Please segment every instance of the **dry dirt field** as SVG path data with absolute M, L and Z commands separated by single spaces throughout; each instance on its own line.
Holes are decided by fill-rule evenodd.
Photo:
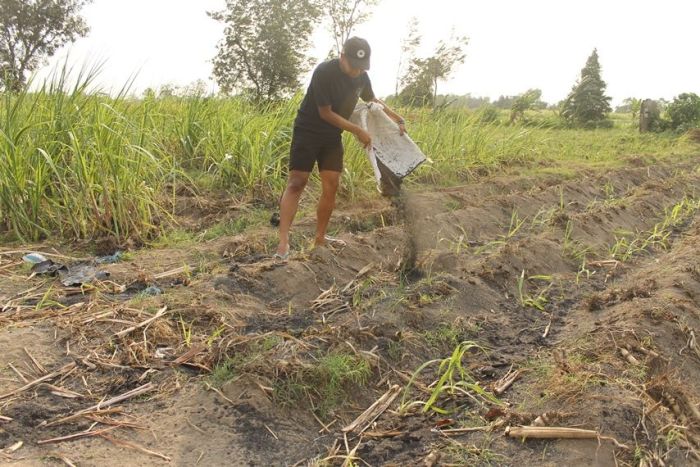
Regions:
M 20 258 L 28 251 L 42 251 L 56 261 L 74 264 L 79 253 L 47 244 L 0 252 L 0 462 L 14 465 L 142 466 L 413 465 L 598 465 L 700 465 L 700 273 L 699 156 L 674 163 L 631 158 L 623 169 L 486 178 L 465 186 L 419 192 L 408 190 L 396 201 L 381 200 L 337 212 L 331 222 L 346 245 L 312 251 L 302 247 L 314 228 L 312 215 L 298 222 L 295 252 L 287 263 L 273 262 L 266 253 L 274 239 L 274 228 L 265 226 L 229 236 L 177 246 L 134 251 L 126 261 L 99 266 L 110 278 L 82 287 L 64 287 L 56 277 L 32 274 Z M 190 202 L 180 221 L 200 230 L 224 216 L 236 218 L 240 208 L 226 201 Z M 518 426 L 578 428 L 588 439 L 522 439 Z M 352 430 L 350 423 L 383 396 L 386 404 Z M 157 285 L 163 293 L 152 297 L 143 291 Z

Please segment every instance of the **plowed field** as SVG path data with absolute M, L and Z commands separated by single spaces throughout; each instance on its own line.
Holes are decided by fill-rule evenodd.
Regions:
M 40 251 L 63 263 L 76 263 L 78 254 L 41 245 L 0 252 L 0 448 L 22 447 L 1 452 L 0 461 L 16 465 L 350 465 L 692 465 L 700 464 L 700 248 L 700 158 L 652 163 L 632 158 L 620 169 L 487 178 L 464 186 L 421 191 L 407 190 L 395 201 L 379 200 L 338 210 L 331 223 L 346 245 L 311 250 L 307 246 L 313 232 L 313 214 L 296 224 L 292 258 L 283 264 L 268 257 L 275 233 L 270 226 L 184 246 L 137 250 L 128 260 L 98 267 L 110 273 L 110 279 L 79 288 L 64 288 L 56 278 L 31 275 L 21 258 L 26 251 Z M 533 425 L 596 431 L 586 439 L 524 439 L 505 435 L 508 428 Z M 224 201 L 204 206 L 194 203 L 181 217 L 204 231 L 212 218 L 240 214 Z M 392 402 L 353 429 L 348 425 L 384 395 Z M 163 293 L 153 296 L 143 292 L 156 285 Z

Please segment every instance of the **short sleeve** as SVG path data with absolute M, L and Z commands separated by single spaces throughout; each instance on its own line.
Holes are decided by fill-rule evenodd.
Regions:
M 317 67 L 312 76 L 311 82 L 311 86 L 317 106 L 322 107 L 327 106 L 332 104 L 331 97 L 331 84 L 328 75 L 323 67 Z
M 365 102 L 369 102 L 375 100 L 375 95 L 372 88 L 371 82 L 368 75 L 365 72 L 364 77 L 364 83 L 362 91 L 360 96 Z

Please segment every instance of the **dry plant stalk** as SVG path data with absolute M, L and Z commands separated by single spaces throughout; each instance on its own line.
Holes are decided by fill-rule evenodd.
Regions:
M 76 366 L 76 362 L 72 362 L 57 370 L 33 381 L 15 390 L 5 394 L 0 395 L 0 400 L 2 400 L 18 394 L 25 391 L 46 381 L 50 380 L 68 372 L 73 370 Z
M 52 457 L 57 459 L 63 462 L 68 467 L 77 467 L 73 461 L 64 455 L 59 453 L 51 453 L 46 457 Z
M 361 426 L 365 427 L 358 431 L 361 433 L 366 431 L 369 427 L 391 404 L 396 399 L 402 388 L 398 385 L 394 385 L 350 424 L 343 428 L 342 431 L 346 433 L 354 431 Z
M 23 349 L 24 351 L 38 370 L 43 374 L 47 374 L 47 371 L 33 356 L 25 346 Z
M 37 441 L 37 444 L 43 444 L 54 443 L 73 440 L 83 438 L 85 437 L 98 436 L 110 431 L 117 429 L 119 427 L 111 426 L 103 429 L 92 431 L 92 428 L 98 423 L 93 423 L 89 429 L 87 430 L 69 435 L 65 436 L 42 440 Z
M 630 364 L 635 365 L 639 365 L 640 363 L 628 350 L 624 348 L 619 348 L 621 354 Z
M 519 379 L 523 372 L 522 370 L 512 371 L 512 365 L 508 372 L 500 379 L 494 384 L 494 394 L 498 396 L 502 395 L 517 379 Z
M 543 340 L 544 339 L 547 338 L 550 332 L 552 323 L 553 321 L 553 313 L 550 313 L 550 316 L 549 321 L 542 335 Z
M 593 261 L 587 262 L 587 265 L 595 267 L 610 266 L 614 267 L 613 268 L 613 269 L 617 268 L 620 263 L 620 261 L 616 260 L 604 260 L 600 261 Z
M 563 427 L 548 427 L 526 426 L 517 426 L 515 427 L 507 427 L 505 430 L 505 435 L 512 438 L 520 438 L 525 439 L 529 438 L 542 439 L 604 439 L 612 441 L 618 447 L 629 451 L 629 447 L 621 444 L 614 438 L 600 435 L 597 431 L 583 429 Z
M 135 443 L 115 438 L 104 434 L 100 434 L 101 437 L 117 445 L 137 450 L 144 453 L 152 456 L 157 457 L 170 463 L 171 458 L 165 455 L 148 449 Z
M 114 337 L 123 337 L 131 332 L 147 325 L 164 315 L 167 310 L 167 306 L 163 306 L 154 316 L 134 326 L 132 326 L 119 332 L 114 334 Z
M 552 420 L 552 414 L 548 413 L 543 413 L 543 414 L 537 417 L 531 424 L 531 426 L 542 427 L 544 427 L 550 425 Z
M 184 266 L 180 267 L 154 275 L 153 278 L 157 280 L 169 277 L 183 273 L 187 271 L 194 272 L 198 268 L 193 265 L 191 266 Z
M 90 407 L 77 412 L 71 416 L 67 417 L 47 423 L 46 426 L 51 426 L 66 422 L 67 421 L 110 406 L 131 398 L 151 391 L 157 388 L 152 383 L 148 383 L 114 398 L 104 401 L 103 401 Z
M 438 432 L 443 435 L 450 436 L 460 435 L 460 434 L 476 432 L 481 431 L 489 431 L 494 427 L 491 425 L 484 425 L 486 426 L 468 427 L 459 428 L 443 429 L 437 429 Z
M 5 449 L 4 448 L 4 453 L 9 454 L 11 454 L 18 450 L 23 446 L 24 442 L 20 440 L 12 445 Z
M 406 432 L 400 431 L 366 431 L 362 434 L 364 438 L 375 439 L 387 438 L 399 436 L 406 434 Z
M 347 432 L 344 435 L 344 442 L 346 449 L 346 453 L 345 459 L 341 467 L 351 467 L 356 465 L 354 461 L 360 459 L 356 455 L 356 453 L 361 444 L 362 440 L 361 438 L 357 444 L 352 450 L 350 449 L 347 437 Z

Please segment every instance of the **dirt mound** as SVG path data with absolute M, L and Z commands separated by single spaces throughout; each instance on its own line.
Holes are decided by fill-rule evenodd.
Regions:
M 347 246 L 312 251 L 305 248 L 314 223 L 303 219 L 293 239 L 295 254 L 285 264 L 268 259 L 275 233 L 266 227 L 181 248 L 139 251 L 133 260 L 109 266 L 110 281 L 75 290 L 56 287 L 50 279 L 34 278 L 28 283 L 17 254 L 0 255 L 3 280 L 0 343 L 4 351 L 0 389 L 0 448 L 24 441 L 22 448 L 3 454 L 10 461 L 30 464 L 65 459 L 90 465 L 286 465 L 364 463 L 371 465 L 534 465 L 693 464 L 700 449 L 699 391 L 691 382 L 700 378 L 700 265 L 697 191 L 700 181 L 696 160 L 596 172 L 583 170 L 576 177 L 551 175 L 496 178 L 468 186 L 406 194 L 394 204 L 338 213 L 336 226 Z M 594 430 L 601 439 L 522 440 L 505 436 L 505 428 L 531 424 Z M 376 402 L 382 407 L 352 430 L 342 430 Z M 143 292 L 157 286 L 160 296 Z

